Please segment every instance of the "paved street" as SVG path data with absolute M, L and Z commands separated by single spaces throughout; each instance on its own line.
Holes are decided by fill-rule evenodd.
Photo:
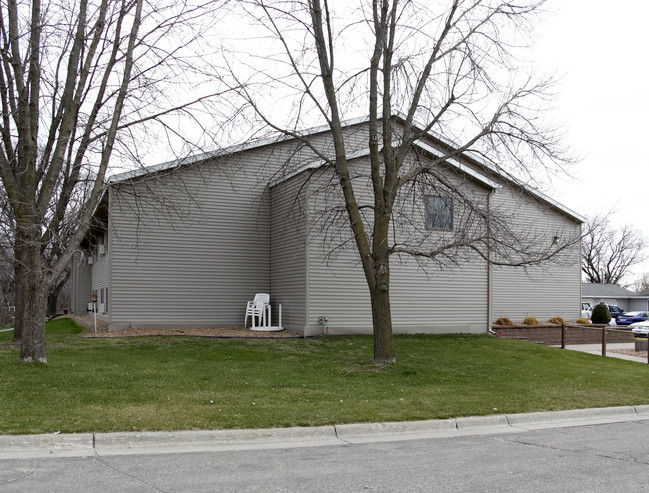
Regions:
M 649 420 L 641 419 L 616 423 L 495 433 L 486 432 L 476 436 L 461 436 L 387 441 L 311 446 L 305 442 L 298 446 L 262 449 L 169 453 L 138 452 L 121 455 L 15 459 L 0 460 L 0 492 L 44 491 L 158 492 L 193 491 L 320 491 L 324 492 L 407 491 L 585 491 L 630 492 L 649 491 Z

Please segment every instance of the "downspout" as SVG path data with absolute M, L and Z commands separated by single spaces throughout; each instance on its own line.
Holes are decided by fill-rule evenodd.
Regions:
M 493 279 L 492 275 L 491 250 L 491 216 L 490 211 L 492 194 L 497 190 L 495 188 L 490 190 L 487 196 L 487 305 L 487 327 L 489 335 L 498 336 L 497 332 L 493 331 L 491 326 L 493 318 Z
M 273 234 L 272 219 L 273 221 L 272 192 L 270 183 L 266 183 L 263 193 L 266 194 L 268 201 L 268 219 L 267 224 L 269 225 L 267 245 L 268 243 L 267 253 L 268 257 L 268 268 L 267 272 L 268 278 L 268 292 L 271 296 L 270 300 L 272 303 L 273 295 L 272 289 L 273 285 L 273 274 L 272 276 L 273 268 L 273 243 L 272 238 Z M 271 320 L 268 321 L 268 325 L 272 326 L 272 312 L 271 314 Z M 260 212 L 257 212 L 259 218 Z M 261 203 L 263 205 L 263 199 Z
M 108 195 L 108 200 L 107 213 L 108 215 L 106 227 L 107 242 L 106 249 L 107 249 L 106 253 L 107 257 L 108 281 L 106 289 L 106 297 L 105 302 L 108 327 L 110 327 L 112 320 L 112 297 L 113 293 L 112 286 L 112 262 L 114 242 L 111 237 L 113 232 L 111 208 L 112 206 L 112 196 L 114 193 L 109 186 L 107 191 Z

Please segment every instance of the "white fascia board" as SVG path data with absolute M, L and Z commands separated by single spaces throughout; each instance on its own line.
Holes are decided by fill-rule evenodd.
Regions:
M 326 166 L 328 163 L 333 161 L 333 159 L 326 160 L 324 159 L 320 159 L 311 162 L 269 183 L 270 188 L 285 182 L 307 170 L 320 168 Z M 347 157 L 347 161 L 349 161 L 363 157 L 368 156 L 370 151 L 368 147 L 350 154 Z
M 105 196 L 107 194 L 108 188 L 105 184 L 100 195 L 99 199 L 95 205 L 91 217 L 94 217 L 97 212 L 97 211 Z
M 139 177 L 148 175 L 182 166 L 191 164 L 211 158 L 223 156 L 253 149 L 298 138 L 288 135 L 283 134 L 235 145 L 214 151 L 199 154 L 147 167 L 116 174 L 109 177 L 107 183 L 112 184 Z M 330 126 L 327 124 L 313 127 L 300 132 L 295 132 L 300 136 L 307 136 L 322 133 L 330 130 Z M 359 117 L 341 122 L 342 127 L 347 127 L 356 125 L 367 122 L 369 117 Z
M 463 164 L 454 158 L 446 158 L 443 162 L 489 187 L 493 189 L 499 189 L 503 187 L 500 184 Z M 435 156 L 438 156 L 443 153 L 437 150 L 433 147 L 419 140 L 413 143 L 413 145 Z
M 113 175 L 108 179 L 108 183 L 112 184 L 143 176 L 154 174 L 158 172 L 168 170 L 206 160 L 207 159 L 226 155 L 272 144 L 284 140 L 278 136 L 262 140 L 241 144 L 235 145 L 218 150 L 199 154 L 155 165 L 137 169 Z
M 501 188 L 500 184 L 469 168 L 453 158 L 449 158 L 444 161 L 459 171 L 470 176 L 489 187 L 493 189 Z M 309 163 L 278 179 L 270 183 L 268 187 L 272 187 L 289 180 L 301 173 L 310 169 L 316 169 L 326 165 L 329 161 L 321 159 Z M 346 160 L 349 161 L 368 156 L 370 152 L 370 148 L 365 148 L 348 155 Z M 431 146 L 417 140 L 413 145 L 417 146 L 429 153 L 436 155 L 441 153 Z M 398 147 L 398 142 L 393 142 L 393 147 Z
M 576 220 L 582 223 L 586 223 L 586 218 L 553 199 L 541 192 L 527 185 L 514 177 L 506 177 L 501 173 L 492 165 L 486 161 L 476 153 L 469 151 L 462 152 L 462 154 L 487 169 L 522 188 L 529 193 Z M 447 138 L 433 131 L 430 131 L 426 134 L 452 148 L 460 147 Z M 406 115 L 398 111 L 394 116 L 404 121 L 406 120 Z M 413 126 L 423 130 L 424 126 L 413 120 Z
M 582 223 L 584 223 L 588 220 L 585 217 L 579 214 L 560 203 L 548 196 L 539 191 L 535 190 L 519 182 L 519 186 L 523 187 L 527 191 L 532 194 L 538 196 L 542 200 L 546 202 L 555 208 L 561 211 Z
M 445 162 L 459 171 L 473 178 L 487 186 L 493 189 L 501 188 L 501 185 L 452 158 L 448 158 Z M 327 165 L 331 160 L 320 159 L 309 163 L 285 175 L 270 183 L 268 187 L 272 187 L 289 180 L 303 172 L 312 169 L 316 169 Z M 370 152 L 370 148 L 365 148 L 348 155 L 346 160 L 349 161 L 368 156 Z M 414 145 L 434 155 L 441 154 L 431 146 L 417 140 Z M 393 141 L 393 146 L 398 147 L 399 143 Z

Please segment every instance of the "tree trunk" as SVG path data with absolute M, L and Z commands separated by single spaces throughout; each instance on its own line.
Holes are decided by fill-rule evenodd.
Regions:
M 20 253 L 20 249 L 15 247 L 14 250 L 14 259 L 15 257 L 14 266 L 14 321 L 13 342 L 20 342 L 22 335 L 22 278 L 23 274 L 22 261 Z
M 30 272 L 26 277 L 23 290 L 24 295 L 23 302 L 23 311 L 21 349 L 20 359 L 25 362 L 39 361 L 45 363 L 47 362 L 46 355 L 45 324 L 46 319 L 45 315 L 46 311 L 46 294 L 37 276 Z
M 57 310 L 58 301 L 58 297 L 64 287 L 67 283 L 71 275 L 71 268 L 67 267 L 63 274 L 60 278 L 58 282 L 54 283 L 47 297 L 47 311 L 48 317 L 52 317 L 56 316 Z
M 389 295 L 389 290 L 385 286 L 384 289 L 378 288 L 371 290 L 371 299 L 374 342 L 374 362 L 377 364 L 382 364 L 395 362 L 395 353 L 390 304 Z
M 21 360 L 25 362 L 39 361 L 46 363 L 46 352 L 45 329 L 47 291 L 44 285 L 44 277 L 41 271 L 41 263 L 40 248 L 38 240 L 38 228 L 26 228 L 22 231 L 19 229 L 16 235 L 16 248 L 20 250 L 21 267 L 19 271 L 20 275 L 16 283 L 21 287 L 18 295 L 20 308 L 16 315 L 16 324 L 21 327 Z
M 47 313 L 48 317 L 52 317 L 56 316 L 57 311 L 58 293 L 58 289 L 48 294 L 47 299 Z

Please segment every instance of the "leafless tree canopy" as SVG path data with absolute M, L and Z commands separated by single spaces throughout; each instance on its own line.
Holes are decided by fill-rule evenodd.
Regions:
M 237 49 L 232 74 L 249 111 L 269 129 L 300 139 L 334 171 L 345 216 L 371 293 L 376 362 L 394 361 L 389 294 L 389 255 L 410 255 L 424 262 L 458 261 L 461 252 L 504 265 L 533 265 L 552 259 L 579 240 L 573 235 L 562 235 L 560 243 L 540 241 L 535 227 L 514 227 L 505 215 L 499 217 L 487 210 L 484 194 L 469 194 L 461 180 L 448 178 L 448 163 L 469 151 L 480 157 L 482 174 L 503 176 L 534 185 L 540 173 L 560 172 L 569 161 L 562 148 L 560 138 L 544 120 L 544 110 L 551 95 L 552 81 L 536 77 L 520 58 L 544 1 L 454 0 L 415 1 L 381 0 L 350 2 L 327 0 L 251 0 L 237 3 L 247 17 L 267 34 L 237 42 L 256 47 L 244 54 Z M 440 189 L 460 205 L 456 234 L 433 234 L 412 221 L 413 209 L 421 208 L 421 196 Z M 357 149 L 344 131 L 343 120 L 360 115 L 368 116 L 369 133 L 366 138 L 369 166 L 363 173 L 349 161 Z M 333 134 L 334 152 L 326 154 L 298 131 L 307 123 L 325 120 Z M 441 141 L 455 143 L 418 155 L 415 146 L 431 132 L 439 136 Z M 362 197 L 365 190 L 373 192 L 368 202 Z M 329 226 L 328 232 L 339 234 L 340 228 Z M 330 212 L 337 218 L 343 217 L 340 210 Z M 402 115 L 398 122 L 391 116 Z
M 638 293 L 649 293 L 649 273 L 643 273 L 633 284 L 631 289 Z
M 2 107 L 0 154 L 0 175 L 7 201 L 14 246 L 17 293 L 16 336 L 22 339 L 21 359 L 45 361 L 44 320 L 46 294 L 61 278 L 75 250 L 90 227 L 92 215 L 102 194 L 108 167 L 114 160 L 140 162 L 146 150 L 182 135 L 177 121 L 200 103 L 208 105 L 219 92 L 218 79 L 214 78 L 210 86 L 198 85 L 205 73 L 196 42 L 202 38 L 207 24 L 201 20 L 213 15 L 215 4 L 208 2 L 153 0 L 34 0 L 27 2 L 9 0 L 0 4 L 0 103 Z
M 630 272 L 631 268 L 645 260 L 646 256 L 645 250 L 646 242 L 639 232 L 631 226 L 627 225 L 617 228 L 610 226 L 610 214 L 591 217 L 586 226 L 582 243 L 582 270 L 588 283 L 607 283 L 621 285 Z

